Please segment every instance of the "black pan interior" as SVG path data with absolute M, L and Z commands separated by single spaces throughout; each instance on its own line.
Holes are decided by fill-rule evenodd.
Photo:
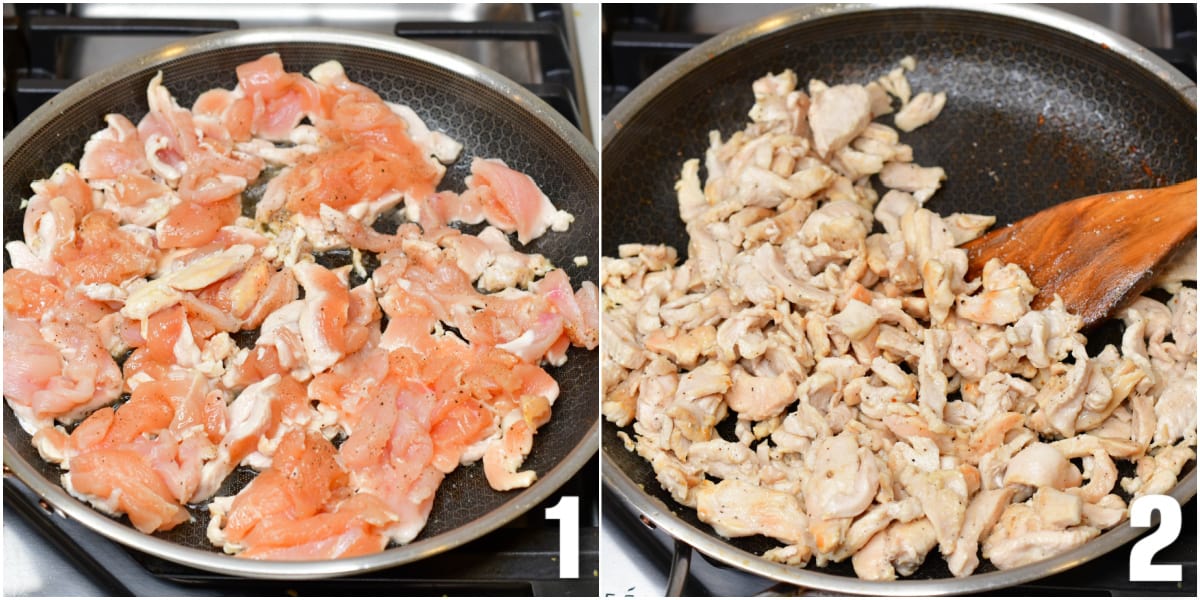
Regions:
M 390 101 L 409 105 L 431 129 L 443 131 L 464 145 L 462 157 L 448 169 L 440 189 L 462 190 L 472 156 L 498 158 L 533 177 L 557 206 L 574 214 L 575 222 L 567 233 L 550 232 L 524 249 L 546 255 L 553 264 L 566 270 L 575 285 L 585 280 L 597 281 L 598 183 L 596 169 L 553 130 L 501 92 L 444 68 L 381 50 L 332 44 L 297 41 L 293 43 L 248 45 L 179 58 L 162 66 L 164 82 L 183 106 L 189 106 L 201 92 L 214 87 L 232 88 L 237 82 L 234 67 L 274 51 L 280 52 L 287 70 L 305 72 L 323 61 L 340 60 L 351 80 L 365 84 Z M 21 199 L 31 195 L 29 183 L 49 176 L 61 162 L 78 163 L 88 136 L 104 127 L 104 114 L 119 112 L 136 122 L 148 111 L 145 89 L 154 72 L 145 69 L 122 79 L 64 111 L 33 134 L 4 162 L 4 241 L 22 237 Z M 583 442 L 596 421 L 598 353 L 572 348 L 565 366 L 548 370 L 562 388 L 552 420 L 540 430 L 525 467 L 544 475 Z M 440 488 L 430 519 L 418 540 L 430 538 L 476 520 L 515 497 L 518 492 L 495 492 L 487 484 L 479 464 L 450 473 Z M 4 434 L 28 463 L 35 465 L 48 480 L 57 482 L 61 471 L 42 461 L 5 403 Z M 206 539 L 207 511 L 193 510 L 197 520 L 159 536 L 190 547 L 215 550 Z M 241 471 L 230 479 L 221 494 L 233 493 L 251 479 L 253 472 Z M 589 258 L 587 266 L 576 266 L 572 258 L 583 255 Z M 6 152 L 12 140 L 5 139 Z
M 1110 49 L 1048 27 L 1003 16 L 952 10 L 893 9 L 820 18 L 769 34 L 714 57 L 680 79 L 619 124 L 603 148 L 603 256 L 616 256 L 620 243 L 669 243 L 685 258 L 688 238 L 678 215 L 674 185 L 684 160 L 703 157 L 710 129 L 721 130 L 724 139 L 743 128 L 753 101 L 751 82 L 767 73 L 793 69 L 802 85 L 813 77 L 829 83 L 866 83 L 889 72 L 906 54 L 917 58 L 917 69 L 908 75 L 914 93 L 945 91 L 949 100 L 938 119 L 900 139 L 913 147 L 915 162 L 945 168 L 948 179 L 926 207 L 945 215 L 956 211 L 996 215 L 1003 225 L 1065 200 L 1106 191 L 1170 184 L 1196 177 L 1196 113 L 1193 107 L 1160 79 Z M 691 510 L 674 503 L 657 482 L 649 464 L 623 448 L 615 426 L 605 421 L 601 438 L 606 467 L 619 469 L 692 526 L 712 532 Z M 1120 329 L 1110 324 L 1089 335 L 1089 353 L 1097 352 L 1106 343 L 1120 343 Z M 943 561 L 934 552 L 913 578 L 951 577 Z M 729 540 L 732 545 L 758 555 L 779 543 L 760 537 Z M 849 561 L 814 570 L 854 577 Z M 731 422 L 723 437 L 733 439 Z M 978 572 L 994 570 L 986 561 Z M 890 115 L 878 121 L 891 125 Z

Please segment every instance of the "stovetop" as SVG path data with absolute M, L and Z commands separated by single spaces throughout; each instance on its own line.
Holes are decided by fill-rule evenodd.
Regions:
M 681 581 L 684 596 L 822 595 L 821 593 L 771 581 L 692 553 L 687 578 L 672 579 L 672 568 L 679 559 L 674 539 L 648 522 L 616 496 L 604 490 L 600 546 L 605 565 L 601 577 L 601 594 L 607 597 L 660 595 Z M 739 26 L 780 11 L 780 5 L 739 3 L 684 5 L 644 4 L 605 4 L 602 9 L 605 27 L 602 49 L 602 110 L 605 114 L 635 87 L 673 59 L 720 32 Z M 1183 584 L 1129 582 L 1129 544 L 1087 564 L 1058 575 L 986 595 L 1134 596 L 1141 595 L 1196 595 L 1196 499 L 1183 507 L 1184 519 L 1180 537 L 1156 556 L 1156 563 L 1183 565 Z M 1196 76 L 1196 11 L 1194 4 L 1108 5 L 1051 5 L 1093 21 L 1130 38 L 1156 53 L 1194 80 Z
M 97 596 L 299 596 L 596 596 L 598 592 L 598 460 L 594 457 L 566 486 L 520 518 L 475 541 L 421 561 L 363 575 L 314 581 L 267 581 L 220 575 L 185 567 L 121 546 L 56 513 L 20 483 L 6 476 L 4 500 L 4 595 Z M 580 499 L 579 554 L 579 579 L 559 579 L 558 554 L 558 522 L 545 519 L 545 509 L 556 505 L 563 496 L 576 496 Z
M 1183 583 L 1155 582 L 1130 582 L 1129 577 L 1129 557 L 1134 541 L 1082 566 L 1054 576 L 978 596 L 1089 596 L 1110 597 L 1159 596 L 1195 596 L 1197 576 L 1197 503 L 1194 498 L 1182 508 L 1183 519 L 1180 537 L 1155 555 L 1155 564 L 1182 564 Z M 636 512 L 608 490 L 604 490 L 602 528 L 600 551 L 605 560 L 601 581 L 601 594 L 606 597 L 661 595 L 672 585 L 672 567 L 676 557 L 676 542 L 668 534 L 641 520 Z M 697 552 L 692 552 L 686 578 L 679 589 L 682 596 L 818 596 L 830 594 L 816 590 L 809 590 L 759 577 L 707 558 Z
M 601 111 L 605 114 L 636 86 L 673 59 L 716 34 L 774 14 L 785 8 L 777 4 L 725 3 L 687 5 L 646 3 L 642 4 L 604 4 L 603 9 L 604 24 Z M 1046 5 L 1099 24 L 1129 38 L 1152 51 L 1194 80 L 1196 71 L 1196 30 L 1197 16 L 1195 3 L 1168 4 L 1050 4 Z
M 160 4 L 4 5 L 4 131 L 8 131 L 48 99 L 81 78 L 135 56 L 189 36 L 253 27 L 326 26 L 416 39 L 478 62 L 525 86 L 591 137 L 595 86 L 586 86 L 585 70 L 594 78 L 599 27 L 594 15 L 570 4 L 385 4 L 223 5 L 215 12 L 212 5 Z M 520 518 L 479 539 L 417 563 L 353 577 L 303 582 L 262 581 L 218 575 L 177 565 L 117 544 L 54 512 L 23 485 L 6 475 L 4 501 L 4 595 L 99 596 L 139 595 L 162 596 L 257 595 L 596 596 L 598 592 L 598 555 L 599 519 L 598 456 L 594 458 L 558 492 Z M 559 579 L 559 521 L 545 519 L 545 511 L 566 496 L 579 497 L 579 579 Z
M 594 15 L 567 4 L 501 4 L 479 3 L 437 4 L 301 4 L 281 10 L 279 4 L 236 4 L 214 11 L 211 4 L 4 4 L 5 97 L 4 128 L 6 132 L 48 99 L 85 76 L 187 37 L 236 29 L 318 26 L 409 38 L 458 54 L 492 69 L 526 87 L 580 128 L 586 137 L 592 138 L 592 110 L 587 71 L 593 70 L 594 49 L 591 37 Z

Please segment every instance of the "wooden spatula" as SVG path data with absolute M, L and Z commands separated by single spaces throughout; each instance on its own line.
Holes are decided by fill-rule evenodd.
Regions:
M 1080 314 L 1086 328 L 1102 321 L 1148 286 L 1158 270 L 1185 241 L 1194 238 L 1197 225 L 1196 198 L 1196 179 L 1168 187 L 1104 193 L 1062 203 L 964 244 L 969 256 L 968 279 L 978 276 L 989 259 L 996 258 L 1021 266 L 1040 290 L 1031 303 L 1034 309 L 1044 308 L 1059 294 L 1069 312 Z

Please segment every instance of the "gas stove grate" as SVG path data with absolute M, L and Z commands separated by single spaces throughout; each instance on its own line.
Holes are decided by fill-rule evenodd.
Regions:
M 604 116 L 635 88 L 672 60 L 711 38 L 711 34 L 690 31 L 686 5 L 650 4 L 602 4 L 605 27 L 602 42 L 602 72 L 601 106 Z M 1184 519 L 1180 538 L 1157 555 L 1156 563 L 1183 565 L 1183 584 L 1128 581 L 1128 559 L 1131 543 L 1083 566 L 1037 581 L 985 594 L 1011 596 L 1196 596 L 1196 499 L 1183 506 Z M 639 515 L 606 489 L 605 493 L 605 535 L 614 538 L 613 546 L 637 555 L 634 561 L 649 567 L 635 579 L 663 584 L 659 589 L 628 588 L 626 594 L 657 594 L 666 589 L 675 557 L 674 539 L 640 520 Z M 760 595 L 828 595 L 758 578 L 693 552 L 690 573 L 682 583 L 683 596 Z M 1171 48 L 1149 48 L 1192 80 L 1196 80 L 1196 8 L 1194 4 L 1171 4 Z M 622 586 L 612 585 L 605 595 L 621 595 Z M 607 581 L 621 580 L 620 574 L 606 573 Z
M 419 596 L 521 596 L 594 597 L 598 595 L 598 559 L 599 519 L 598 458 L 594 458 L 555 495 L 516 520 L 479 539 L 418 562 L 360 575 L 311 581 L 280 581 L 253 579 L 208 572 L 177 564 L 126 547 L 125 551 L 140 565 L 146 576 L 194 590 L 201 589 L 218 595 Z M 54 516 L 27 488 L 6 475 L 4 500 L 6 515 L 26 523 L 109 596 L 134 595 L 139 587 L 138 577 L 120 582 L 108 575 L 110 557 L 90 552 L 72 536 L 80 535 L 76 525 Z M 545 509 L 556 504 L 564 494 L 580 497 L 579 555 L 579 579 L 558 579 L 558 523 L 545 520 Z
M 604 116 L 639 84 L 672 60 L 710 38 L 710 34 L 689 32 L 683 24 L 687 21 L 684 7 L 651 4 L 603 5 L 605 21 L 608 26 L 602 42 L 603 65 L 601 95 Z M 1196 4 L 1180 3 L 1170 5 L 1171 17 L 1171 48 L 1148 48 L 1195 82 L 1197 73 L 1196 52 Z
M 4 129 L 6 133 L 48 100 L 74 83 L 75 79 L 64 77 L 69 57 L 64 48 L 70 39 L 85 36 L 134 35 L 141 36 L 178 36 L 199 35 L 239 29 L 239 21 L 222 19 L 128 19 L 76 17 L 67 4 L 14 5 L 15 14 L 4 19 L 4 59 L 5 96 Z M 541 82 L 518 82 L 551 106 L 578 128 L 582 121 L 575 85 L 576 79 L 562 4 L 532 4 L 533 21 L 519 23 L 495 21 L 460 22 L 445 21 L 397 22 L 393 29 L 396 35 L 416 40 L 496 40 L 530 42 L 535 45 L 540 64 Z
M 186 585 L 200 585 L 213 590 L 225 590 L 235 595 L 254 594 L 357 595 L 377 594 L 419 596 L 439 595 L 458 596 L 558 596 L 597 595 L 598 581 L 593 575 L 599 568 L 598 546 L 599 528 L 597 519 L 588 515 L 598 515 L 598 461 L 594 459 L 555 495 L 521 517 L 484 537 L 449 551 L 417 562 L 372 573 L 324 581 L 290 582 L 255 580 L 212 573 L 183 566 L 135 551 L 130 551 L 150 574 Z M 580 497 L 580 580 L 562 580 L 558 578 L 558 523 L 544 519 L 545 509 L 557 503 L 562 495 L 574 495 Z
M 594 458 L 572 480 L 548 500 L 515 521 L 482 538 L 420 562 L 363 575 L 323 581 L 287 582 L 256 580 L 215 574 L 178 565 L 134 550 L 127 551 L 143 568 L 148 577 L 229 595 L 266 594 L 473 596 L 505 595 L 597 596 L 598 590 L 599 546 L 598 459 Z M 223 19 L 123 19 L 78 17 L 67 3 L 12 5 L 12 15 L 4 17 L 4 128 L 5 134 L 45 102 L 77 81 L 70 76 L 68 45 L 73 40 L 89 36 L 183 37 L 240 29 L 239 21 Z M 532 22 L 395 22 L 395 35 L 418 40 L 497 40 L 533 43 L 540 66 L 536 82 L 519 82 L 559 112 L 577 128 L 582 121 L 563 5 L 531 4 Z M 6 477 L 5 503 L 15 517 L 27 522 L 84 573 L 104 572 L 107 556 L 91 556 L 71 537 L 77 533 L 49 514 L 23 485 L 10 485 Z M 558 522 L 544 519 L 545 510 L 566 494 L 580 497 L 580 579 L 558 579 Z M 126 583 L 136 592 L 136 581 Z

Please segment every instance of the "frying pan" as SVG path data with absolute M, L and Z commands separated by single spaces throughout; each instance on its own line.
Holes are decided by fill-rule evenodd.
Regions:
M 753 101 L 751 82 L 767 73 L 792 68 L 802 84 L 815 77 L 829 83 L 865 83 L 888 72 L 906 55 L 917 57 L 917 70 L 908 75 L 914 91 L 946 91 L 947 105 L 935 122 L 902 136 L 919 164 L 943 166 L 949 178 L 927 206 L 938 213 L 965 212 L 997 215 L 999 224 L 1009 223 L 1061 201 L 1103 191 L 1165 185 L 1196 176 L 1195 86 L 1183 75 L 1135 43 L 1058 11 L 1035 7 L 853 6 L 808 6 L 772 16 L 718 36 L 673 61 L 637 88 L 610 113 L 603 125 L 602 255 L 614 257 L 623 242 L 667 243 L 685 255 L 688 236 L 679 218 L 674 184 L 685 159 L 703 156 L 710 130 L 720 130 L 725 137 L 743 128 Z M 758 555 L 779 543 L 761 536 L 724 540 L 661 489 L 648 463 L 622 446 L 617 427 L 606 421 L 601 432 L 603 483 L 632 508 L 679 541 L 722 563 L 782 582 L 845 593 L 876 595 L 962 594 L 1015 585 L 1074 567 L 1129 542 L 1140 533 L 1123 523 L 1076 550 L 1017 569 L 998 571 L 986 560 L 972 576 L 954 580 L 936 550 L 912 577 L 889 583 L 856 580 L 849 561 L 824 567 L 795 568 L 767 561 Z M 1182 504 L 1196 494 L 1195 462 L 1185 466 L 1181 482 L 1171 493 Z M 1106 343 L 1121 343 L 1118 323 L 1090 333 L 1089 353 L 1093 355 Z
M 78 162 L 87 137 L 104 127 L 103 115 L 116 111 L 137 120 L 147 112 L 146 87 L 152 76 L 162 69 L 165 84 L 186 107 L 203 91 L 215 87 L 231 88 L 236 82 L 235 66 L 278 50 L 288 71 L 306 72 L 324 60 L 340 60 L 350 78 L 371 87 L 387 100 L 409 105 L 432 129 L 444 131 L 465 146 L 460 160 L 448 168 L 442 189 L 462 190 L 472 156 L 499 158 L 534 178 L 558 207 L 574 214 L 575 222 L 567 233 L 550 233 L 530 245 L 526 251 L 541 253 L 565 269 L 574 282 L 597 279 L 598 163 L 595 148 L 553 109 L 513 82 L 485 68 L 451 54 L 406 40 L 325 29 L 241 30 L 197 38 L 173 45 L 87 78 L 55 97 L 23 122 L 4 141 L 4 239 L 19 239 L 22 234 L 20 199 L 29 195 L 29 183 L 48 176 L 62 162 Z M 360 573 L 414 561 L 463 544 L 497 528 L 539 504 L 577 472 L 597 452 L 597 391 L 598 353 L 572 348 L 565 366 L 549 370 L 562 387 L 551 421 L 539 431 L 525 466 L 540 475 L 535 484 L 519 492 L 494 492 L 487 484 L 480 465 L 459 468 L 443 481 L 426 527 L 413 543 L 368 556 L 327 561 L 267 562 L 240 559 L 225 555 L 206 540 L 207 512 L 193 509 L 196 521 L 151 537 L 134 530 L 125 519 L 111 519 L 68 495 L 59 484 L 60 469 L 41 460 L 6 404 L 4 410 L 4 464 L 29 487 L 64 513 L 108 537 L 153 555 L 209 571 L 262 578 L 299 579 Z M 239 471 L 218 494 L 234 493 L 248 482 L 253 474 Z M 590 258 L 586 267 L 577 267 L 571 259 L 584 254 Z

